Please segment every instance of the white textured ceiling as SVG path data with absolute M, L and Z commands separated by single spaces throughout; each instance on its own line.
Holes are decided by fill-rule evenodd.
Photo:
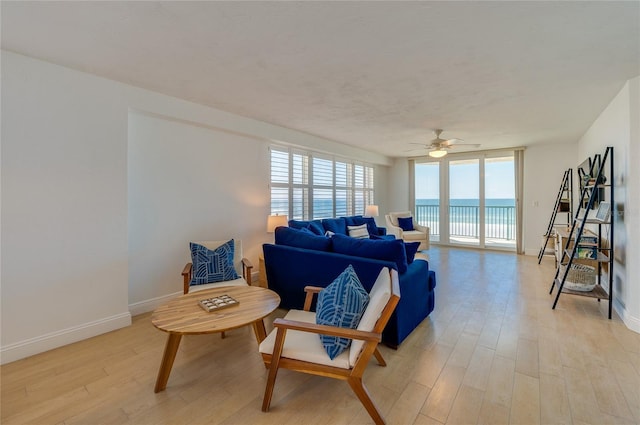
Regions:
M 577 141 L 626 81 L 640 74 L 640 2 L 628 2 L 54 2 L 2 1 L 2 48 L 235 113 L 392 156 L 417 155 L 405 151 L 412 148 L 411 142 L 426 142 L 432 138 L 431 128 L 444 128 L 443 137 L 455 137 L 483 145 L 480 149 Z

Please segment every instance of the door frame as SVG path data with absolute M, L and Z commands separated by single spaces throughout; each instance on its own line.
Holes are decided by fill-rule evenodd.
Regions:
M 411 158 L 409 170 L 410 190 L 410 210 L 415 213 L 416 206 L 415 189 L 415 164 L 434 163 L 439 163 L 439 214 L 440 224 L 439 240 L 433 243 L 448 246 L 462 246 L 486 249 L 486 182 L 485 159 L 513 156 L 515 168 L 515 149 L 498 149 L 498 150 L 465 152 L 466 153 L 453 153 L 437 159 L 425 156 Z M 478 159 L 478 173 L 479 219 L 479 243 L 476 245 L 455 243 L 451 243 L 450 237 L 449 206 L 450 172 L 450 162 L 468 159 Z M 516 183 L 514 179 L 514 192 Z M 443 201 L 443 194 L 446 195 Z

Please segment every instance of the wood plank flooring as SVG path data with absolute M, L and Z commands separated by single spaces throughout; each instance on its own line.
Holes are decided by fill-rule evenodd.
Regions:
M 552 298 L 548 293 L 554 270 L 550 258 L 537 265 L 537 259 L 505 253 L 432 247 L 429 251 L 431 269 L 437 272 L 436 309 L 397 350 L 380 347 L 389 365 L 381 368 L 372 360 L 363 381 L 391 424 L 640 424 L 640 335 L 627 329 L 616 315 L 613 320 L 606 320 L 607 303 L 588 298 L 562 295 L 556 310 L 551 310 Z M 371 424 L 368 414 L 344 382 L 282 370 L 279 374 L 270 413 L 261 412 L 261 402 L 267 376 L 250 327 L 229 332 L 225 340 L 216 335 L 184 336 L 166 390 L 156 395 L 153 389 L 167 335 L 151 326 L 149 313 L 136 317 L 130 327 L 1 366 L 1 423 L 7 424 Z M 273 317 L 285 315 L 279 309 Z

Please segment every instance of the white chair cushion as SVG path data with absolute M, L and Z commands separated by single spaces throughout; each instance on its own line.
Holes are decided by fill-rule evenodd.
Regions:
M 283 357 L 305 361 L 313 363 L 342 368 L 349 369 L 349 352 L 347 349 L 332 360 L 329 357 L 317 333 L 315 333 L 291 330 L 287 330 L 282 355 Z M 299 310 L 290 310 L 284 318 L 288 320 L 292 320 L 316 324 L 316 313 Z M 260 345 L 259 350 L 261 353 L 272 354 L 274 348 L 277 330 L 275 328 Z
M 240 278 L 234 280 L 211 283 L 206 284 L 194 285 L 189 286 L 189 293 L 191 293 L 208 289 L 221 287 L 228 286 L 248 286 L 248 285 L 244 278 L 240 277 Z
M 383 310 L 391 296 L 391 279 L 398 279 L 397 271 L 392 270 L 392 275 L 389 274 L 389 269 L 385 267 L 381 271 L 369 294 L 370 298 L 369 303 L 356 329 L 364 331 L 372 331 L 376 323 L 380 317 Z M 349 350 L 349 363 L 352 368 L 364 346 L 364 341 L 354 339 Z
M 414 240 L 418 241 L 419 240 L 425 240 L 426 238 L 426 233 L 416 230 L 413 230 L 409 231 L 404 231 L 403 234 L 403 239 L 406 240 L 410 240 L 408 241 Z

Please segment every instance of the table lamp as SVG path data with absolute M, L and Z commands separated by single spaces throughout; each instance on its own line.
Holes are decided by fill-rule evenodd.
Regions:
M 287 215 L 281 215 L 275 214 L 277 215 L 269 215 L 267 221 L 267 233 L 274 233 L 276 228 L 279 227 L 284 226 L 284 227 L 288 226 L 288 219 Z
M 375 217 L 379 216 L 379 212 L 378 205 L 367 205 L 365 209 L 364 216 L 365 217 Z

